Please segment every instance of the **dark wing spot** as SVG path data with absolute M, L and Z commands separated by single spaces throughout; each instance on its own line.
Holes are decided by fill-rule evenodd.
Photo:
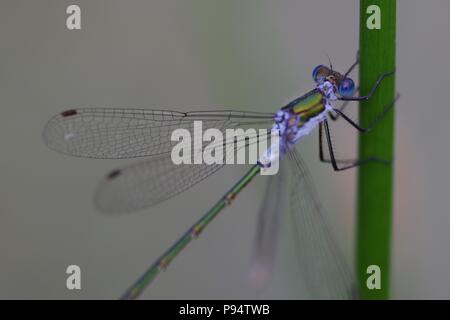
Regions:
M 69 110 L 67 110 L 61 113 L 62 118 L 63 117 L 67 117 L 72 116 L 77 114 L 77 110 L 73 109 Z
M 110 180 L 115 178 L 121 174 L 121 170 L 117 169 L 111 172 L 107 175 L 107 179 Z

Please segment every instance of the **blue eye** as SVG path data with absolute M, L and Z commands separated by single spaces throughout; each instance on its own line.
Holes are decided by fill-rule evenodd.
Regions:
M 315 82 L 318 82 L 319 79 L 318 78 L 319 71 L 323 69 L 326 66 L 320 65 L 318 65 L 318 66 L 314 68 L 312 73 L 312 77 Z
M 355 85 L 352 79 L 350 78 L 344 78 L 340 83 L 338 89 L 340 95 L 344 97 L 348 97 L 353 96 L 355 88 Z

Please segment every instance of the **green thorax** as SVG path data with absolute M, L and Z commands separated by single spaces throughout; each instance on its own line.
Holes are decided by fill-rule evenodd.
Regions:
M 293 113 L 297 114 L 300 118 L 300 122 L 303 123 L 307 122 L 310 119 L 318 115 L 326 109 L 323 102 L 323 97 L 321 93 L 318 89 L 314 89 L 302 96 L 292 101 L 282 109 L 285 110 L 289 110 Z

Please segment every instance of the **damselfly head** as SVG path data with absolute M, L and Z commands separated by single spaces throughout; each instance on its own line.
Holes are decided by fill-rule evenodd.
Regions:
M 330 82 L 334 85 L 336 85 L 339 80 L 343 78 L 343 76 L 339 73 L 331 69 L 330 67 L 322 65 L 319 65 L 313 69 L 312 75 L 313 79 L 317 84 L 321 84 L 325 81 L 329 81 Z
M 334 85 L 336 89 L 340 95 L 345 97 L 352 96 L 355 89 L 355 85 L 352 79 L 343 75 L 336 71 L 335 71 L 328 67 L 323 65 L 319 65 L 313 69 L 312 75 L 313 79 L 317 84 L 321 84 L 326 81 L 327 81 Z

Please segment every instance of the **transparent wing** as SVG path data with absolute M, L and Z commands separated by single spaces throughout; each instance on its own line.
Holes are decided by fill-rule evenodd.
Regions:
M 264 286 L 272 274 L 275 258 L 279 229 L 282 218 L 286 208 L 285 203 L 287 188 L 287 169 L 285 165 L 280 165 L 278 174 L 265 177 L 269 180 L 265 192 L 262 205 L 258 215 L 255 238 L 253 256 L 250 277 L 252 283 L 258 287 Z
M 222 131 L 239 127 L 267 128 L 271 125 L 273 114 L 267 113 L 232 111 L 211 111 L 181 112 L 162 110 L 128 109 L 124 108 L 79 108 L 65 111 L 53 117 L 47 124 L 44 130 L 43 136 L 48 147 L 62 153 L 74 156 L 94 158 L 107 158 L 116 159 L 157 155 L 168 153 L 177 142 L 171 141 L 171 135 L 174 129 L 187 129 L 193 137 L 194 120 L 202 120 L 202 129 L 215 128 Z
M 314 186 L 307 170 L 298 152 L 294 149 L 288 154 L 291 170 L 290 197 L 290 212 L 293 222 L 294 231 L 296 238 L 297 250 L 302 274 L 312 297 L 318 299 L 351 299 L 354 295 L 354 278 L 338 246 L 330 226 L 327 222 L 323 209 L 318 199 Z
M 155 205 L 172 197 L 190 188 L 217 171 L 225 165 L 223 164 L 188 164 L 174 165 L 169 153 L 158 156 L 155 156 L 143 161 L 124 168 L 115 170 L 108 174 L 98 187 L 95 197 L 95 201 L 96 205 L 101 211 L 111 213 L 126 213 Z M 250 145 L 269 139 L 270 132 L 264 135 L 259 135 L 254 139 L 244 141 L 241 145 L 235 141 L 231 141 L 227 143 L 234 143 L 233 150 L 238 150 L 242 148 L 246 148 Z M 225 152 L 223 163 L 227 163 L 226 158 L 234 155 L 234 153 L 227 155 Z
M 223 167 L 223 164 L 218 164 L 208 165 L 204 164 L 194 165 L 174 165 L 169 155 L 164 155 L 151 158 L 145 161 L 134 164 L 125 168 L 113 171 L 100 183 L 95 196 L 95 202 L 98 209 L 104 212 L 113 213 L 124 213 L 133 211 L 155 205 L 172 197 L 184 191 L 193 186 Z

